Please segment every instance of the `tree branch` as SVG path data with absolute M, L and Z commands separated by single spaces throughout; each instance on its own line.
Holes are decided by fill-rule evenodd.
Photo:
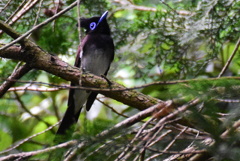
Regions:
M 166 101 L 168 102 L 157 104 L 134 115 L 117 124 L 113 127 L 107 130 L 105 130 L 99 134 L 90 141 L 86 141 L 80 142 L 78 146 L 75 147 L 69 155 L 65 158 L 66 161 L 71 160 L 75 157 L 76 153 L 79 152 L 84 151 L 84 150 L 87 146 L 92 145 L 99 140 L 103 140 L 102 141 L 110 138 L 114 135 L 117 134 L 123 129 L 127 128 L 144 119 L 147 117 L 151 116 L 154 112 L 161 111 L 161 109 L 170 107 L 173 105 L 172 101 Z
M 234 50 L 226 63 L 222 70 L 218 76 L 218 78 L 222 76 L 225 72 L 232 61 L 234 57 L 237 52 L 240 45 L 240 36 L 239 38 L 234 49 Z
M 15 40 L 8 44 L 0 48 L 0 50 L 6 49 L 7 48 L 20 41 L 26 37 L 31 33 L 36 30 L 42 27 L 55 19 L 63 14 L 77 5 L 77 1 L 74 2 L 66 8 L 53 16 L 45 21 L 41 23 L 34 27 L 30 30 L 21 36 L 16 39 L 16 38 L 17 37 L 12 37 L 15 38 Z M 3 21 L 0 21 L 0 29 L 1 29 L 5 32 L 8 30 L 4 27 L 7 26 Z M 7 34 L 11 36 L 8 32 Z M 10 26 L 7 27 L 10 28 Z
M 10 77 L 9 75 L 8 81 L 5 81 L 0 87 L 0 98 L 7 92 L 9 88 L 15 84 L 15 81 L 10 81 L 13 79 L 18 79 L 20 78 L 25 74 L 31 70 L 31 68 L 26 64 L 22 66 L 15 70 L 11 75 Z
M 32 156 L 44 153 L 50 152 L 57 149 L 61 148 L 65 148 L 71 146 L 73 146 L 77 144 L 77 141 L 76 140 L 72 140 L 55 146 L 51 146 L 51 147 L 39 150 L 27 152 L 24 152 L 15 154 L 11 154 L 0 158 L 1 161 L 18 160 L 23 160 Z
M 78 152 L 83 152 L 86 147 L 87 146 L 92 145 L 98 140 L 103 140 L 111 138 L 113 135 L 117 134 L 123 129 L 127 128 L 144 119 L 149 116 L 154 115 L 154 113 L 162 113 L 162 109 L 171 108 L 174 106 L 172 101 L 166 101 L 166 102 L 158 104 L 155 105 L 130 117 L 121 122 L 117 124 L 113 127 L 108 130 L 106 130 L 97 135 L 95 138 L 90 141 L 86 141 L 80 142 L 76 149 L 75 147 L 71 153 L 69 153 L 69 154 L 65 160 L 72 160 Z M 195 99 L 186 104 L 182 106 L 177 108 L 177 110 L 172 113 L 165 115 L 166 116 L 161 119 L 160 118 L 159 122 L 155 125 L 159 127 L 156 129 L 158 129 L 165 124 L 166 121 L 172 118 L 182 112 L 186 110 L 190 107 L 198 103 L 200 101 L 197 99 Z M 148 134 L 152 134 L 150 131 Z M 116 161 L 118 159 L 117 157 Z
M 25 62 L 30 68 L 34 68 L 39 70 L 43 70 L 51 74 L 55 75 L 64 79 L 79 84 L 80 73 L 79 68 L 74 67 L 54 56 L 44 51 L 38 46 L 34 43 L 29 40 L 24 40 L 24 45 L 21 49 L 17 46 L 12 46 L 2 50 L 0 50 L 0 57 L 6 58 L 13 59 Z M 133 91 L 100 91 L 99 93 L 123 103 L 141 110 L 145 109 L 162 101 L 157 99 L 132 90 Z M 82 75 L 82 85 L 88 87 L 105 88 L 109 88 L 108 82 L 104 79 L 92 74 L 88 73 Z M 14 30 L 10 27 L 1 27 L 6 25 L 2 21 L 1 23 L 0 27 L 2 29 L 8 34 L 11 35 Z M 112 82 L 111 88 L 116 89 L 114 88 L 121 89 L 127 89 L 118 83 Z M 0 44 L 0 47 L 4 45 Z
M 115 0 L 112 2 L 120 4 L 123 8 L 130 8 L 135 10 L 144 11 L 156 12 L 159 11 L 157 8 L 152 7 L 142 6 L 136 5 L 131 2 L 124 0 Z M 193 14 L 192 12 L 184 10 L 176 11 L 174 10 L 175 13 L 182 15 L 189 15 Z M 164 3 L 161 1 L 163 4 L 172 9 L 170 6 L 165 3 Z M 166 12 L 166 10 L 162 9 L 163 12 Z

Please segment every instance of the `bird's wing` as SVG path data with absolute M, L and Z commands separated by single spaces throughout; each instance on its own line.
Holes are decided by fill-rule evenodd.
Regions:
M 80 67 L 81 63 L 82 52 L 82 48 L 80 44 L 78 47 L 77 54 L 74 65 L 76 67 Z
M 68 129 L 74 124 L 78 121 L 79 116 L 83 105 L 86 101 L 90 93 L 86 91 L 82 90 L 70 89 L 69 92 L 68 103 L 68 107 L 65 113 L 61 123 L 57 132 L 57 134 L 65 134 Z M 81 63 L 81 53 L 82 51 L 80 46 L 79 46 L 75 62 L 74 66 L 79 67 L 80 67 Z M 78 84 L 71 83 L 71 86 L 75 86 Z
M 89 111 L 98 94 L 99 93 L 92 92 L 91 93 L 88 98 L 86 105 L 86 110 Z

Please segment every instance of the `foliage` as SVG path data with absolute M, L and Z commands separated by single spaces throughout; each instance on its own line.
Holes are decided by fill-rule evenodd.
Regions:
M 239 132 L 239 80 L 240 59 L 238 50 L 225 74 L 226 78 L 217 78 L 233 51 L 240 36 L 240 3 L 236 0 L 204 0 L 178 1 L 172 0 L 160 1 L 152 0 L 148 1 L 138 0 L 94 0 L 90 1 L 82 0 L 80 7 L 80 15 L 86 17 L 98 15 L 109 9 L 110 14 L 108 21 L 110 25 L 115 45 L 115 57 L 109 73 L 111 79 L 128 87 L 136 86 L 159 81 L 164 83 L 145 87 L 138 90 L 143 93 L 164 101 L 173 100 L 177 107 L 181 107 L 198 98 L 199 101 L 173 118 L 163 117 L 167 120 L 160 126 L 161 118 L 148 117 L 129 128 L 123 129 L 116 134 L 97 140 L 99 133 L 114 126 L 125 119 L 124 115 L 129 117 L 140 112 L 135 109 L 101 96 L 99 99 L 109 106 L 106 106 L 95 101 L 95 106 L 88 114 L 84 111 L 80 118 L 80 122 L 73 137 L 83 142 L 85 150 L 79 151 L 77 156 L 87 160 L 114 160 L 124 154 L 125 160 L 155 160 L 170 159 L 174 157 L 179 160 L 185 160 L 195 157 L 205 157 L 214 160 L 238 160 L 240 155 L 239 148 L 240 137 Z M 49 127 L 61 119 L 67 104 L 68 91 L 60 90 L 52 92 L 30 91 L 23 90 L 8 92 L 0 99 L 0 150 L 5 150 L 11 146 L 16 145 L 20 141 Z M 33 32 L 30 38 L 45 51 L 58 56 L 68 63 L 73 64 L 75 54 L 79 43 L 77 27 L 77 8 L 75 7 L 49 24 Z M 14 23 L 9 20 L 15 19 L 10 15 L 17 16 L 13 13 L 20 8 L 22 1 L 3 0 L 0 5 L 0 19 L 11 25 L 15 30 L 22 34 L 52 16 L 58 7 L 58 12 L 71 4 L 74 0 L 62 0 L 60 4 L 53 0 L 42 1 L 33 6 Z M 41 88 L 46 87 L 51 88 L 46 83 L 64 85 L 68 82 L 48 73 L 34 69 L 19 80 L 24 81 L 15 84 L 16 87 L 34 87 Z M 23 151 L 32 151 L 50 146 L 54 137 L 54 129 L 27 141 L 22 145 L 14 149 L 16 153 Z M 1 85 L 20 63 L 14 61 L 1 58 L 0 71 Z M 5 44 L 13 40 L 10 37 L 0 31 L 0 42 Z M 38 155 L 33 159 L 47 159 L 47 154 Z M 114 108 L 120 113 L 114 113 L 110 107 Z M 10 151 L 0 155 L 9 155 Z M 81 37 L 85 36 L 82 30 Z

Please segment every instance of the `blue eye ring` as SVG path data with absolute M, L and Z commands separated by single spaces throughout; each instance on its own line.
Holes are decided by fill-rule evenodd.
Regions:
M 89 26 L 91 30 L 94 30 L 96 28 L 97 24 L 95 22 L 91 22 Z

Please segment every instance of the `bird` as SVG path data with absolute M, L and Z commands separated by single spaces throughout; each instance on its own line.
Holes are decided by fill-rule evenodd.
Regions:
M 114 58 L 114 45 L 113 40 L 110 33 L 110 28 L 107 21 L 108 10 L 99 17 L 83 18 L 80 19 L 80 26 L 85 29 L 86 36 L 82 39 L 81 43 L 78 48 L 77 54 L 74 66 L 81 68 L 83 72 L 94 74 L 98 76 L 102 76 L 106 77 L 109 70 L 111 64 Z M 73 125 L 77 123 L 80 113 L 85 103 L 86 105 L 86 110 L 89 111 L 92 105 L 98 94 L 95 92 L 77 89 L 70 89 L 69 92 L 68 102 L 68 106 L 60 125 L 58 129 L 56 134 L 65 135 L 69 129 L 70 130 Z M 77 86 L 80 84 L 71 83 L 71 86 Z

